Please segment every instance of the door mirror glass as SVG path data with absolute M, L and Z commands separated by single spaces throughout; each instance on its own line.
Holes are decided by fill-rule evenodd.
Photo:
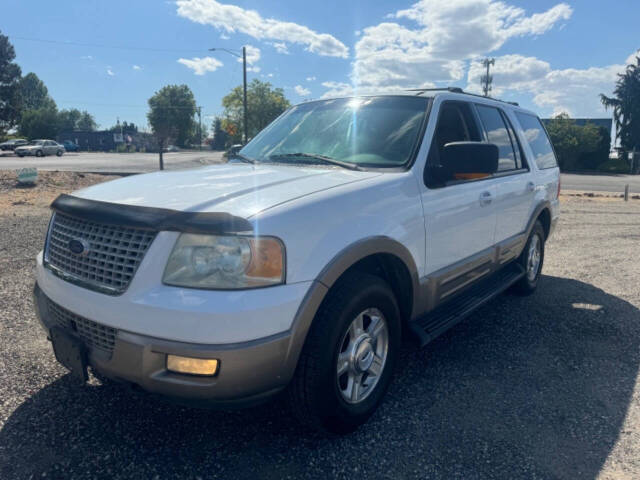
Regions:
M 454 142 L 445 144 L 440 162 L 442 171 L 440 177 L 446 176 L 448 181 L 465 180 L 471 180 L 483 178 L 490 176 L 497 172 L 498 168 L 499 150 L 495 144 L 476 142 Z

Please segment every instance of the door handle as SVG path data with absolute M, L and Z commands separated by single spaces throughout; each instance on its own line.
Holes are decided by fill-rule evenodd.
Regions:
M 490 204 L 492 200 L 492 196 L 490 192 L 489 191 L 485 191 L 480 194 L 480 196 L 479 201 L 481 206 L 485 206 Z
M 535 191 L 536 186 L 535 186 L 534 182 L 530 181 L 529 181 L 526 186 L 527 187 L 527 191 L 531 192 Z

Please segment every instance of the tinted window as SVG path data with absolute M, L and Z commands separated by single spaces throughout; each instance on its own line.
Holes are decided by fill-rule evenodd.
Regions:
M 477 105 L 479 116 L 487 134 L 487 138 L 488 142 L 497 145 L 499 150 L 499 156 L 498 171 L 515 170 L 517 166 L 514 149 L 510 137 L 503 119 L 498 109 L 481 105 Z
M 539 169 L 553 168 L 558 166 L 551 143 L 539 119 L 532 115 L 517 112 L 516 116 L 524 132 L 525 138 L 530 147 L 533 152 L 535 161 Z
M 480 141 L 480 136 L 476 124 L 468 104 L 459 102 L 446 102 L 441 106 L 430 152 L 428 164 L 433 165 L 440 165 L 439 158 L 443 155 L 444 146 L 449 143 L 467 141 Z
M 511 122 L 504 112 L 502 112 L 502 115 L 507 127 L 512 144 L 515 154 L 517 166 L 518 169 L 523 168 L 527 168 L 527 166 L 521 146 Z

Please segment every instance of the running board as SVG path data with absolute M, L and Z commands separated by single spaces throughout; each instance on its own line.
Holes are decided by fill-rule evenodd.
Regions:
M 425 315 L 409 323 L 410 330 L 416 337 L 421 348 L 462 320 L 480 306 L 497 296 L 524 276 L 524 270 L 518 263 L 512 262 L 511 264 L 494 273 L 486 279 L 479 282 L 455 298 L 447 302 Z

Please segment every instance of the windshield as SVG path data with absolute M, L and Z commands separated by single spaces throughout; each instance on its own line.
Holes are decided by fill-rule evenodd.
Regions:
M 29 145 L 43 145 L 44 141 L 40 140 L 36 140 L 29 142 Z
M 242 155 L 256 161 L 289 161 L 314 162 L 313 155 L 361 166 L 380 167 L 397 167 L 405 165 L 410 161 L 426 112 L 429 99 L 419 97 L 384 96 L 380 97 L 360 97 L 328 100 L 306 103 L 291 108 L 272 123 L 240 151 Z

